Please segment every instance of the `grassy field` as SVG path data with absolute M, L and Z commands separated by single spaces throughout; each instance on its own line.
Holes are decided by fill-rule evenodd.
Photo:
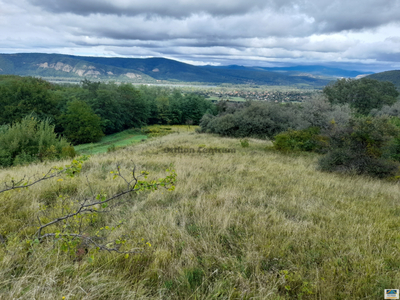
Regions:
M 143 133 L 147 130 L 151 132 L 155 130 L 156 134 L 152 134 L 157 136 L 157 131 L 161 135 L 167 134 L 175 132 L 193 132 L 197 126 L 176 125 L 168 126 L 163 126 L 153 125 L 147 127 L 142 130 L 138 129 L 137 130 L 133 129 L 126 130 L 118 133 L 109 135 L 102 138 L 100 142 L 96 143 L 91 143 L 78 145 L 74 147 L 77 153 L 84 155 L 90 155 L 95 154 L 104 153 L 115 147 L 116 149 L 120 148 L 137 143 L 145 141 L 150 135 Z
M 83 165 L 82 173 L 74 178 L 52 179 L 41 182 L 27 189 L 0 194 L 0 299 L 251 299 L 383 299 L 384 289 L 400 288 L 400 191 L 397 183 L 356 176 L 344 176 L 316 171 L 317 154 L 283 154 L 267 149 L 268 142 L 249 139 L 249 148 L 241 148 L 239 140 L 189 132 L 179 132 L 132 145 L 111 153 L 94 155 Z M 78 199 L 91 194 L 105 192 L 110 195 L 120 190 L 124 183 L 109 174 L 120 164 L 122 170 L 131 169 L 134 162 L 139 170 L 149 170 L 149 179 L 164 177 L 171 162 L 178 176 L 175 190 L 170 192 L 161 190 L 122 197 L 128 202 L 92 221 L 85 231 L 88 236 L 94 235 L 99 229 L 123 219 L 123 225 L 110 233 L 110 238 L 123 236 L 129 241 L 124 247 L 138 248 L 142 252 L 128 257 L 122 254 L 103 252 L 90 248 L 84 257 L 63 252 L 56 242 L 48 241 L 30 247 L 25 241 L 37 230 L 40 205 L 47 203 L 56 210 L 59 194 L 72 199 Z M 0 170 L 0 182 L 44 173 L 54 162 Z M 197 149 L 232 149 L 236 152 L 207 154 Z M 195 149 L 195 153 L 165 151 L 166 148 Z

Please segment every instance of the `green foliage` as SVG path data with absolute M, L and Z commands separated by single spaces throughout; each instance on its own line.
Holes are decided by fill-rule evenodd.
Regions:
M 301 104 L 302 108 L 301 114 L 303 119 L 308 122 L 310 127 L 317 127 L 324 131 L 329 129 L 333 123 L 339 126 L 346 125 L 350 118 L 351 114 L 350 108 L 348 104 L 338 105 L 332 105 L 323 95 L 315 96 Z
M 107 149 L 107 153 L 114 152 L 117 150 L 117 146 L 116 148 L 115 144 L 110 145 Z
M 233 107 L 229 108 L 223 113 L 215 117 L 209 114 L 205 115 L 200 122 L 202 132 L 219 134 L 225 136 L 241 137 L 272 138 L 273 136 L 290 128 L 295 129 L 302 129 L 307 127 L 308 123 L 301 118 L 301 110 L 299 106 L 289 104 L 283 105 L 273 103 L 259 102 L 248 102 L 243 106 Z
M 41 79 L 29 77 L 20 77 L 0 76 L 0 124 L 9 124 L 20 121 L 27 115 L 32 113 L 40 118 L 53 118 L 60 114 L 57 106 L 58 101 L 51 90 L 52 88 L 51 84 Z
M 398 101 L 393 104 L 394 105 L 388 106 L 390 105 L 385 105 L 379 110 L 380 109 L 375 109 L 371 110 L 370 115 L 373 116 L 387 116 L 400 117 L 400 101 Z
M 141 131 L 142 133 L 147 135 L 150 137 L 159 137 L 167 135 L 172 133 L 171 128 L 169 127 L 164 127 L 156 125 L 149 127 L 145 127 L 141 129 Z
M 396 86 L 399 91 L 400 89 L 400 70 L 391 70 L 393 71 L 388 71 L 372 74 L 368 76 L 370 78 L 381 81 L 387 81 L 391 82 Z
M 322 147 L 327 146 L 328 140 L 327 138 L 320 135 L 320 129 L 317 127 L 312 127 L 307 129 L 301 130 L 290 130 L 286 132 L 282 132 L 275 136 L 274 148 L 281 151 L 316 151 L 321 149 Z
M 101 121 L 100 117 L 95 114 L 92 110 L 84 101 L 74 100 L 69 102 L 67 106 L 67 112 L 60 117 L 60 120 L 63 127 L 65 136 L 74 144 L 87 143 L 96 142 L 100 140 L 104 135 L 101 128 Z
M 395 103 L 399 94 L 392 82 L 383 82 L 366 77 L 359 80 L 349 79 L 339 79 L 334 83 L 325 87 L 323 91 L 324 93 L 332 104 L 348 104 L 359 113 L 365 115 L 369 114 L 372 109 L 380 109 L 384 105 L 391 105 Z
M 37 161 L 50 160 L 65 157 L 70 157 L 75 154 L 73 149 L 67 141 L 63 138 L 58 137 L 56 133 L 54 133 L 54 125 L 50 124 L 49 120 L 40 121 L 40 120 L 32 116 L 28 116 L 20 121 L 9 126 L 2 126 L 0 129 L 0 166 L 7 166 L 23 164 L 28 164 Z
M 249 143 L 248 139 L 242 139 L 241 138 L 240 143 L 243 148 L 245 148 L 249 147 Z
M 376 177 L 382 178 L 396 175 L 398 171 L 398 164 L 391 160 L 391 145 L 393 138 L 399 136 L 399 130 L 394 125 L 390 123 L 387 117 L 374 118 L 370 117 L 363 117 L 361 118 L 353 118 L 346 127 L 333 129 L 329 136 L 330 140 L 329 151 L 326 156 L 319 160 L 319 166 L 321 170 L 370 175 Z
M 394 160 L 400 162 L 400 134 L 398 134 L 392 139 L 388 147 L 389 157 Z M 391 117 L 389 121 L 389 123 L 393 125 L 400 130 L 400 118 L 398 117 Z
M 77 85 L 64 86 L 52 85 L 44 80 L 33 78 L 24 78 L 16 76 L 0 76 L 0 125 L 19 121 L 29 113 L 42 118 L 47 117 L 55 121 L 55 131 L 65 136 L 74 144 L 78 144 L 98 141 L 103 132 L 108 135 L 132 128 L 139 128 L 152 124 L 186 124 L 191 121 L 196 126 L 205 113 L 214 113 L 215 105 L 210 101 L 199 95 L 193 94 L 183 95 L 180 91 L 167 88 L 142 86 L 138 90 L 131 84 L 123 84 L 92 82 L 86 79 L 81 82 L 81 86 Z
M 67 157 L 72 158 L 76 156 L 77 154 L 74 147 L 70 145 L 69 146 L 63 147 L 62 150 L 62 157 Z

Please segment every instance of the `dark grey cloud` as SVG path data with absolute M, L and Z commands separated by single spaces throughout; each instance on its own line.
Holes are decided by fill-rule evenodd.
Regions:
M 362 2 L 353 0 L 322 0 L 318 1 L 304 0 L 98 0 L 0 0 L 0 52 L 47 52 L 72 54 L 140 57 L 163 56 L 201 64 L 212 63 L 255 65 L 323 63 L 342 64 L 365 64 L 366 67 L 400 68 L 400 0 L 366 0 Z
M 317 32 L 331 32 L 347 30 L 358 30 L 366 28 L 371 28 L 392 22 L 400 22 L 400 0 L 366 0 L 362 1 L 348 0 L 323 0 L 319 1 L 311 0 L 204 0 L 151 0 L 145 1 L 111 0 L 27 0 L 32 4 L 54 13 L 69 13 L 86 16 L 93 14 L 136 16 L 143 15 L 152 18 L 176 18 L 181 19 L 189 18 L 194 15 L 204 14 L 216 17 L 223 17 L 235 15 L 243 15 L 257 11 L 261 11 L 290 16 L 301 15 L 308 19 L 313 25 L 313 30 Z
M 142 14 L 151 15 L 175 17 L 181 18 L 200 13 L 223 16 L 235 14 L 242 14 L 255 9 L 262 9 L 267 5 L 268 1 L 258 0 L 247 0 L 249 1 L 235 0 L 226 1 L 204 0 L 200 1 L 196 0 L 160 0 L 138 1 L 116 0 L 70 0 L 66 1 L 62 0 L 29 0 L 30 3 L 34 4 L 54 13 L 71 13 L 81 15 L 87 15 L 99 13 L 104 14 L 126 15 L 133 16 Z

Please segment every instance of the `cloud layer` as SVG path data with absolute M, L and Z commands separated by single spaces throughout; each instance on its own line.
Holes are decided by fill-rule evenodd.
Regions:
M 207 63 L 258 65 L 268 65 L 280 63 L 301 64 L 361 64 L 367 69 L 382 70 L 400 68 L 400 0 L 366 0 L 362 2 L 351 0 L 322 0 L 318 1 L 304 0 L 156 0 L 67 0 L 0 0 L 0 52 L 48 52 L 74 54 L 141 57 L 162 56 L 200 64 Z

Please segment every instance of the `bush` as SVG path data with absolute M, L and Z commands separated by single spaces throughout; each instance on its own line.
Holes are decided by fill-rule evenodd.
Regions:
M 381 110 L 375 109 L 371 110 L 370 114 L 373 116 L 385 116 L 383 115 L 389 116 L 400 117 L 400 101 L 395 102 L 392 106 L 386 105 L 383 106 Z
M 107 153 L 115 152 L 117 150 L 117 146 L 116 148 L 115 144 L 110 145 L 107 149 Z
M 307 129 L 301 130 L 290 130 L 279 134 L 275 136 L 274 148 L 281 151 L 315 151 L 319 150 L 323 147 L 326 147 L 328 143 L 328 138 L 320 135 L 319 136 L 320 130 L 318 127 L 312 127 Z
M 37 161 L 50 160 L 65 157 L 70 157 L 74 152 L 69 143 L 63 138 L 58 137 L 56 133 L 54 133 L 54 126 L 50 124 L 49 120 L 41 121 L 34 117 L 28 116 L 21 121 L 8 126 L 2 126 L 0 129 L 0 166 L 8 166 L 22 164 L 28 164 Z
M 399 135 L 399 130 L 394 125 L 390 123 L 387 117 L 374 118 L 372 117 L 364 117 L 360 118 L 351 119 L 348 126 L 340 128 L 336 127 L 330 132 L 329 151 L 326 156 L 319 160 L 319 168 L 324 171 L 333 171 L 345 173 L 365 174 L 381 178 L 395 175 L 398 170 L 398 164 L 391 157 L 391 145 L 396 137 Z
M 271 138 L 280 132 L 287 131 L 289 128 L 294 129 L 303 129 L 308 127 L 309 123 L 301 118 L 301 107 L 289 104 L 283 105 L 273 103 L 257 102 L 247 102 L 244 106 L 227 111 L 215 117 L 209 115 L 205 115 L 200 122 L 202 132 L 219 134 L 225 136 L 242 137 Z
M 242 139 L 244 140 L 240 140 L 240 143 L 243 148 L 249 147 L 249 143 L 248 139 Z
M 340 126 L 343 126 L 347 124 L 350 118 L 351 114 L 350 108 L 348 104 L 340 105 L 332 105 L 323 95 L 319 95 L 312 98 L 308 101 L 303 104 L 302 114 L 302 118 L 308 122 L 311 127 L 318 127 L 324 131 L 329 129 L 333 123 Z
M 380 81 L 366 77 L 358 80 L 354 79 L 338 79 L 336 82 L 325 87 L 323 91 L 324 93 L 332 104 L 349 104 L 359 113 L 365 115 L 369 114 L 372 109 L 381 109 L 383 105 L 391 105 L 395 103 L 399 94 L 393 83 L 385 81 Z

